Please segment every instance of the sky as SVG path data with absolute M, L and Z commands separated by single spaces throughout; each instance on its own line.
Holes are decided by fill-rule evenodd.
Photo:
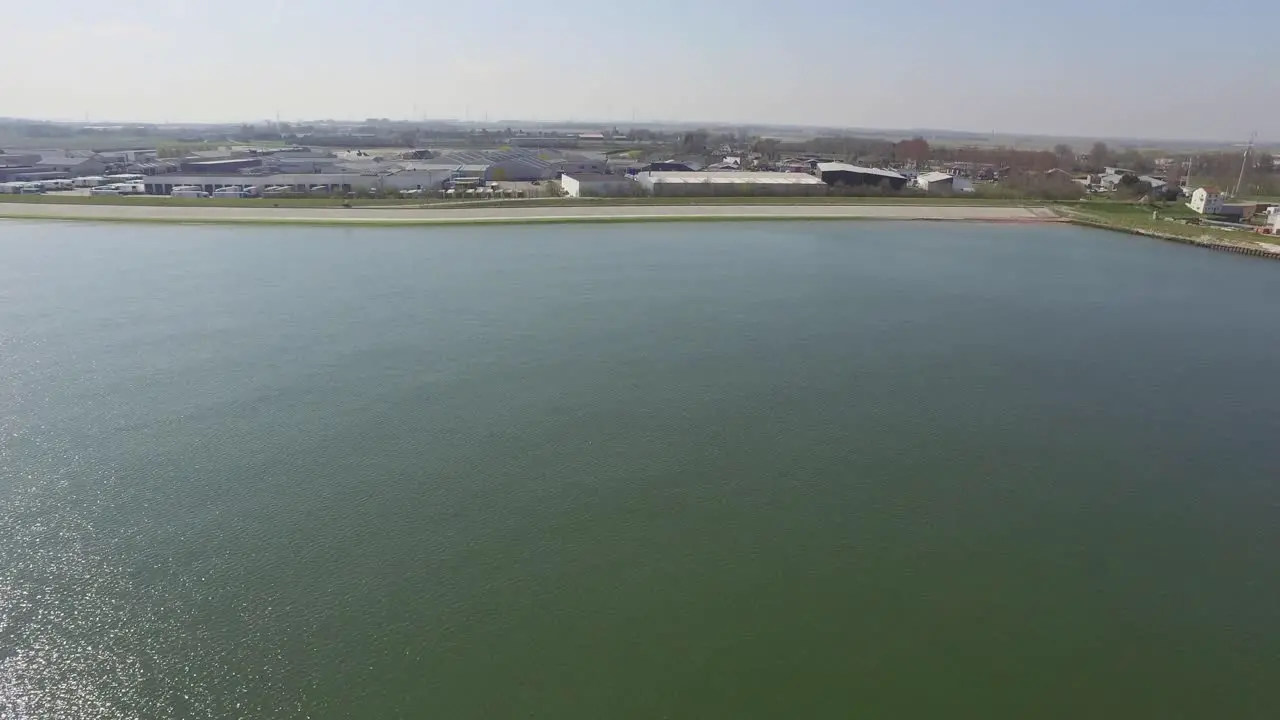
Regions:
M 1088 137 L 1243 140 L 1256 130 L 1263 141 L 1280 141 L 1280 65 L 1272 0 L 1026 2 L 1022 0 L 917 0 L 911 3 L 853 0 L 645 0 L 638 2 L 494 0 L 259 0 L 227 3 L 214 0 L 66 0 L 30 2 L 5 2 L 5 69 L 0 75 L 0 116 L 103 122 L 201 122 L 367 118 L 632 122 L 687 121 L 899 129 L 921 128 Z

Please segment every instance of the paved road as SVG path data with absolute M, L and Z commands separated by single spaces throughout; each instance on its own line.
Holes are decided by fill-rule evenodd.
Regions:
M 276 222 L 414 224 L 575 220 L 601 220 L 687 218 L 751 219 L 756 218 L 792 218 L 796 219 L 863 218 L 931 220 L 1031 220 L 1052 218 L 1053 214 L 1046 209 L 973 205 L 924 206 L 914 205 L 826 205 L 658 206 L 497 207 L 460 209 L 321 208 L 282 208 L 186 207 L 25 203 L 1 203 L 0 218 L 163 221 L 178 222 Z

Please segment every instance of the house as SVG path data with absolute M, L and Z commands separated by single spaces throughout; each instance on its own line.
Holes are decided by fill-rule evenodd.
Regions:
M 1118 188 L 1124 176 L 1123 174 L 1108 173 L 1101 176 L 1098 184 L 1106 190 L 1114 190 Z
M 942 172 L 930 172 L 919 175 L 916 179 L 916 186 L 927 193 L 950 192 L 953 190 L 956 177 L 948 173 Z
M 1147 183 L 1150 186 L 1152 190 L 1157 192 L 1162 191 L 1166 188 L 1167 184 L 1165 180 L 1149 175 L 1139 176 L 1139 181 Z
M 1202 187 L 1195 190 L 1191 196 L 1191 201 L 1186 205 L 1194 211 L 1201 214 L 1217 215 L 1221 212 L 1223 204 L 1223 197 L 1220 191 L 1213 187 Z

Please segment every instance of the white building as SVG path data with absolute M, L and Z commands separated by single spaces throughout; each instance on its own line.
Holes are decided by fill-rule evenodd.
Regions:
M 944 172 L 930 172 L 919 175 L 916 179 L 916 185 L 922 190 L 926 192 L 951 192 L 954 188 L 955 176 Z
M 636 195 L 640 188 L 634 180 L 624 175 L 613 175 L 594 173 L 568 173 L 563 175 L 560 181 L 562 187 L 567 195 L 571 197 L 598 197 Z
M 827 195 L 827 184 L 817 177 L 802 173 L 735 171 L 650 171 L 638 173 L 635 179 L 645 191 L 656 196 L 754 196 L 759 195 L 790 196 Z
M 1201 214 L 1220 214 L 1224 202 L 1222 194 L 1215 188 L 1209 187 L 1200 187 L 1193 192 L 1188 206 L 1194 211 Z
M 1101 176 L 1099 183 L 1104 189 L 1111 190 L 1118 188 L 1124 175 L 1120 174 L 1105 174 Z

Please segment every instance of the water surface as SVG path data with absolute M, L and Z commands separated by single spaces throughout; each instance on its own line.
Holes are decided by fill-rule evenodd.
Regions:
M 861 222 L 348 230 L 0 223 L 0 718 L 746 718 L 750 717 L 1273 718 L 1280 716 L 1280 385 L 1280 276 L 1272 263 L 1078 228 Z

